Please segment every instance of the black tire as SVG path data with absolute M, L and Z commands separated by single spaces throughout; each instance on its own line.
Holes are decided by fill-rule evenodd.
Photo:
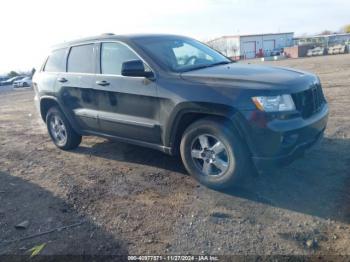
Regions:
M 205 118 L 207 119 L 200 120 L 190 125 L 185 131 L 181 140 L 180 149 L 181 156 L 185 167 L 189 173 L 201 183 L 210 188 L 217 189 L 222 189 L 231 187 L 239 183 L 244 179 L 251 177 L 251 169 L 249 165 L 250 161 L 248 151 L 245 145 L 231 126 L 222 121 L 214 118 Z M 225 149 L 224 153 L 224 157 L 227 161 L 224 167 L 228 168 L 220 174 L 220 168 L 217 175 L 209 175 L 204 173 L 204 161 L 210 161 L 207 159 L 205 160 L 193 158 L 192 155 L 193 148 L 203 135 L 208 137 L 208 141 L 215 138 L 223 144 Z M 211 165 L 216 169 L 217 169 L 215 162 L 219 159 L 215 155 Z M 202 148 L 196 151 L 204 152 Z M 203 161 L 202 171 L 200 165 Z M 212 166 L 209 170 L 213 170 Z M 201 153 L 202 158 L 203 153 Z
M 58 107 L 51 107 L 48 111 L 47 115 L 46 116 L 46 123 L 48 131 L 49 134 L 52 140 L 57 147 L 63 150 L 69 150 L 78 147 L 81 142 L 82 138 L 82 136 L 75 132 L 67 119 Z M 55 135 L 55 131 L 52 125 L 55 120 L 58 120 L 56 119 L 60 119 L 62 124 L 63 124 L 65 131 L 61 134 L 65 133 L 65 139 L 58 139 Z M 62 127 L 61 123 L 59 126 Z

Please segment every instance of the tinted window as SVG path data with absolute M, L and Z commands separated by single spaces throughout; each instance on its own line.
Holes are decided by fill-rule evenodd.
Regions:
M 135 60 L 139 59 L 135 53 L 126 46 L 122 44 L 118 43 L 102 43 L 101 54 L 101 70 L 102 74 L 108 74 L 121 75 L 121 70 L 122 64 L 126 61 Z
M 159 63 L 163 65 L 172 71 L 178 72 L 182 72 L 210 66 L 214 66 L 219 64 L 230 63 L 231 61 L 216 51 L 201 43 L 195 40 L 184 38 L 167 38 L 156 37 L 152 38 L 139 38 L 134 41 Z
M 45 66 L 44 71 L 49 72 L 64 72 L 66 71 L 65 64 L 65 57 L 66 49 L 62 49 L 53 51 L 52 52 L 48 58 L 48 59 Z
M 94 64 L 93 45 L 91 44 L 87 45 L 85 45 L 73 47 L 71 48 L 68 59 L 68 72 L 89 73 L 94 73 Z

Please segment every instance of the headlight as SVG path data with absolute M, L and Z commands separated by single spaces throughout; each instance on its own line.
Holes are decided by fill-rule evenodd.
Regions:
M 289 111 L 295 110 L 295 106 L 292 98 L 291 95 L 285 94 L 286 95 L 270 96 L 265 96 L 253 97 L 252 99 L 257 108 L 262 111 L 268 112 L 272 112 Z

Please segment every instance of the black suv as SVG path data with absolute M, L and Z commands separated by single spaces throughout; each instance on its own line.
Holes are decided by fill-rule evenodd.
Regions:
M 82 135 L 95 135 L 127 142 L 156 149 L 172 155 L 180 153 L 187 171 L 208 187 L 219 188 L 228 187 L 238 179 L 247 175 L 253 165 L 259 170 L 274 166 L 289 163 L 320 139 L 326 127 L 328 114 L 328 108 L 318 77 L 309 73 L 286 68 L 268 67 L 236 63 L 198 41 L 186 37 L 170 35 L 136 35 L 118 36 L 110 34 L 62 44 L 54 47 L 41 69 L 34 75 L 33 84 L 36 94 L 35 99 L 42 118 L 46 122 L 49 134 L 57 147 L 66 150 L 73 149 L 80 144 Z

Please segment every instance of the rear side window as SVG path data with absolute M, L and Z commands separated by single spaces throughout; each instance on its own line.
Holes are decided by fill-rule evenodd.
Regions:
M 123 63 L 127 61 L 134 60 L 139 60 L 138 56 L 129 48 L 126 46 L 120 43 L 102 43 L 101 54 L 101 72 L 102 74 L 106 74 L 121 75 L 121 68 Z
M 94 73 L 94 59 L 93 48 L 93 44 L 87 44 L 89 45 L 84 45 L 72 47 L 69 54 L 68 61 L 68 72 L 87 73 Z
M 52 52 L 48 58 L 44 68 L 44 71 L 49 72 L 64 72 L 66 71 L 65 60 L 66 49 L 58 49 L 60 50 L 56 50 L 52 51 Z

